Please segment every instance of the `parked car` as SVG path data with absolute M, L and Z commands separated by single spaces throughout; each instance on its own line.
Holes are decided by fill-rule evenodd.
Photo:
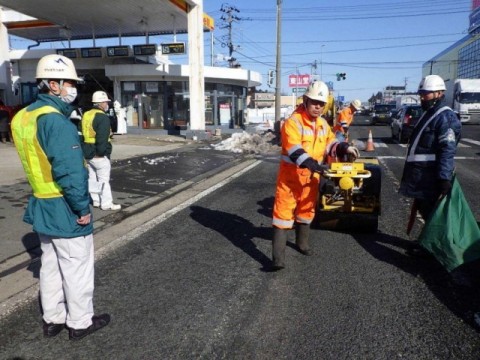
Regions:
M 423 113 L 423 111 L 420 105 L 403 105 L 398 110 L 396 114 L 392 119 L 391 128 L 392 138 L 398 140 L 402 144 L 407 143 L 412 133 L 414 127 Z
M 374 125 L 382 123 L 385 124 L 390 124 L 391 122 L 392 111 L 394 111 L 396 106 L 395 104 L 376 104 L 373 108 L 371 114 L 371 124 Z

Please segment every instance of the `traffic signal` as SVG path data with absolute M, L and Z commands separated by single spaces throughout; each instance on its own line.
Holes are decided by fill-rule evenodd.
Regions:
M 273 70 L 269 70 L 268 73 L 268 85 L 272 85 L 274 82 L 274 77 L 275 71 Z
M 346 80 L 346 73 L 336 73 L 337 81 L 344 80 Z

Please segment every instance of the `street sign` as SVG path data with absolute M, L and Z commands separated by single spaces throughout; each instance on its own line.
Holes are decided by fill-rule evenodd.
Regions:
M 340 102 L 344 102 L 345 99 L 344 96 L 337 96 L 337 101 Z
M 290 88 L 303 87 L 307 87 L 310 83 L 310 75 L 308 74 L 298 74 L 296 75 L 289 75 L 289 86 Z
M 292 88 L 292 93 L 297 94 L 295 93 L 301 94 L 305 93 L 307 88 L 302 87 L 300 88 Z
M 134 55 L 155 55 L 157 48 L 155 44 L 146 44 L 144 45 L 133 45 L 133 51 Z
M 163 43 L 161 44 L 162 54 L 171 54 L 169 55 L 176 54 L 185 54 L 186 51 L 184 42 L 180 42 L 176 43 Z

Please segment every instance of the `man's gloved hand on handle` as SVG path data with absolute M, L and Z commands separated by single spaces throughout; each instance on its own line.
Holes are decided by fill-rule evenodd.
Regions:
M 329 169 L 328 168 L 328 165 L 322 165 L 312 158 L 307 158 L 301 165 L 300 167 L 309 169 L 312 173 L 316 173 L 323 174 L 325 170 Z
M 357 148 L 353 146 L 349 146 L 346 151 L 348 155 L 352 156 L 354 160 L 358 158 L 360 158 L 360 154 L 358 149 Z
M 337 146 L 336 151 L 338 159 L 339 158 L 346 156 L 353 158 L 351 161 L 353 161 L 358 158 L 360 157 L 360 155 L 359 151 L 356 147 L 352 146 L 351 146 L 346 142 L 340 142 Z

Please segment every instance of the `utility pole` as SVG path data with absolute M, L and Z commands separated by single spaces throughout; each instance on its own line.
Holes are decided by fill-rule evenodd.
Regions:
M 277 40 L 276 57 L 276 75 L 275 108 L 275 121 L 280 121 L 281 111 L 281 10 L 282 0 L 277 0 L 277 37 L 276 42 Z
M 222 4 L 220 11 L 224 13 L 221 18 L 226 24 L 221 26 L 221 28 L 228 28 L 228 35 L 222 37 L 227 40 L 227 43 L 222 43 L 222 46 L 227 46 L 229 50 L 229 66 L 233 68 L 240 67 L 240 65 L 232 55 L 236 48 L 233 43 L 232 38 L 232 23 L 235 21 L 239 21 L 243 19 L 239 17 L 235 14 L 241 11 L 235 7 L 226 4 Z

